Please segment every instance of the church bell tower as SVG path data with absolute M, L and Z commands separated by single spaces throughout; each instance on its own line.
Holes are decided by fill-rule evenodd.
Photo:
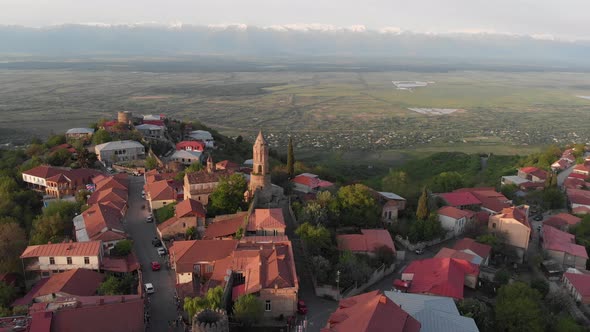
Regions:
M 256 191 L 259 190 L 260 198 L 265 199 L 270 199 L 272 192 L 270 176 L 269 157 L 269 149 L 268 145 L 261 131 L 260 130 L 253 147 L 253 169 L 250 176 L 249 193 L 252 197 Z

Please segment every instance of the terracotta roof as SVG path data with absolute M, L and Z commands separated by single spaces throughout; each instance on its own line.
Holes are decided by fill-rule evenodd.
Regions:
M 272 209 L 255 209 L 254 213 L 249 217 L 247 228 L 247 231 L 254 231 L 262 229 L 281 229 L 285 230 L 286 226 L 282 210 L 281 208 L 274 208 Z
M 207 172 L 204 168 L 203 170 L 196 172 L 185 174 L 189 184 L 213 183 L 219 182 L 220 177 L 227 177 L 233 174 L 235 172 L 232 170 L 221 170 L 215 171 L 211 173 Z
M 584 246 L 579 245 L 575 244 L 575 235 L 561 231 L 551 226 L 544 226 L 542 230 L 543 240 L 543 248 L 546 250 L 550 250 L 564 252 L 569 254 L 573 256 L 582 257 L 587 259 L 588 255 Z
M 355 296 L 340 300 L 338 308 L 335 312 L 330 315 L 326 327 L 320 331 L 324 332 L 416 332 L 420 331 L 421 324 L 396 304 L 379 291 L 373 291 Z
M 479 265 L 481 263 L 481 259 L 474 255 L 461 251 L 454 249 L 444 247 L 439 250 L 439 252 L 433 257 L 438 258 L 452 258 L 461 259 L 469 262 L 475 264 Z
M 504 218 L 517 220 L 519 222 L 527 227 L 527 228 L 531 229 L 531 226 L 527 214 L 528 208 L 524 206 L 518 206 L 514 207 L 511 207 L 503 209 L 500 214 L 496 215 L 500 218 Z
M 191 241 L 175 241 L 170 248 L 171 260 L 174 259 L 176 266 L 176 273 L 193 272 L 193 265 L 197 262 L 213 262 L 228 257 L 234 250 L 237 247 L 238 241 L 234 240 L 195 240 Z
M 123 190 L 127 190 L 128 180 L 119 177 L 100 175 L 94 178 L 93 177 L 93 182 L 96 186 L 96 190 L 101 190 L 111 188 L 117 188 Z
M 404 270 L 402 276 L 406 274 L 413 274 L 413 278 L 408 292 L 415 293 L 431 294 L 450 297 L 457 299 L 463 299 L 464 279 L 465 275 L 479 275 L 479 269 L 476 265 L 462 259 L 446 258 L 431 258 L 422 260 L 414 261 Z
M 42 165 L 40 166 L 39 166 L 23 172 L 21 173 L 28 175 L 41 178 L 47 178 L 61 173 L 67 169 L 64 169 L 46 165 Z
M 204 235 L 204 239 L 214 239 L 219 237 L 223 237 L 230 236 L 236 233 L 240 227 L 244 224 L 247 212 L 241 212 L 227 216 L 223 216 L 227 218 L 222 218 L 216 217 L 212 223 L 208 225 L 205 231 Z
M 191 199 L 187 199 L 178 203 L 175 207 L 175 216 L 179 218 L 185 217 L 190 214 L 202 217 L 206 217 L 206 212 L 202 204 L 195 200 Z
M 21 258 L 46 257 L 63 256 L 96 256 L 100 255 L 101 245 L 101 241 L 92 241 L 88 242 L 76 242 L 52 244 L 28 246 L 20 257 Z
M 469 238 L 463 238 L 455 243 L 453 248 L 456 250 L 469 250 L 473 252 L 484 259 L 490 255 L 492 247 L 488 245 L 479 243 L 473 239 Z
M 579 164 L 574 167 L 574 171 L 582 172 L 586 173 L 590 173 L 590 166 L 583 164 Z
M 563 274 L 565 279 L 566 277 L 582 297 L 590 297 L 590 274 L 585 274 L 567 272 Z
M 151 201 L 172 200 L 176 200 L 177 194 L 172 185 L 170 180 L 161 180 L 145 185 L 145 190 L 148 196 Z
M 311 188 L 316 188 L 329 187 L 333 185 L 334 184 L 328 181 L 321 180 L 317 175 L 308 173 L 304 173 L 297 176 L 291 180 L 292 182 L 300 184 L 307 186 Z
M 509 201 L 503 194 L 496 192 L 494 188 L 486 187 L 477 187 L 473 188 L 463 188 L 455 190 L 453 193 L 460 193 L 465 194 L 469 193 L 480 203 L 475 205 L 480 205 L 484 208 L 496 212 L 500 212 L 502 209 L 510 206 Z M 462 203 L 463 198 L 467 202 L 471 198 L 467 197 L 454 197 L 450 198 L 451 200 L 455 199 L 459 199 L 458 203 Z M 471 204 L 454 204 L 448 203 L 455 206 L 473 205 Z M 443 195 L 449 195 L 447 194 L 440 194 Z
M 132 251 L 128 256 L 124 257 L 117 257 L 107 256 L 103 257 L 101 264 L 101 269 L 107 271 L 113 272 L 126 273 L 134 271 L 139 270 L 140 265 L 136 256 Z
M 555 215 L 548 219 L 543 222 L 543 225 L 547 225 L 559 228 L 567 226 L 572 226 L 578 224 L 581 220 L 581 218 L 572 215 L 567 213 L 560 213 L 556 215 Z
M 362 229 L 360 234 L 353 234 L 337 235 L 338 249 L 341 250 L 349 250 L 355 252 L 372 252 L 383 246 L 387 247 L 395 253 L 395 248 L 390 233 L 384 229 Z
M 215 164 L 217 170 L 233 169 L 234 170 L 239 168 L 239 166 L 237 163 L 227 160 L 222 160 L 224 161 L 217 162 L 216 165 Z
M 585 206 L 580 206 L 572 209 L 572 212 L 575 214 L 589 214 L 590 212 L 590 208 Z
M 57 167 L 45 165 L 41 165 L 30 170 L 22 172 L 23 174 L 46 179 L 55 182 L 59 181 L 64 182 L 71 182 L 78 186 L 87 183 L 91 183 L 92 178 L 102 174 L 98 171 L 91 169 L 83 168 L 77 169 L 73 169 L 62 167 Z
M 193 150 L 200 151 L 204 151 L 205 147 L 205 143 L 201 141 L 182 141 L 176 144 L 176 150 L 186 150 L 188 146 L 189 147 Z
M 565 179 L 563 183 L 563 187 L 566 189 L 582 189 L 588 185 L 583 179 L 573 178 L 569 177 Z
M 75 269 L 52 275 L 44 285 L 33 293 L 32 298 L 47 295 L 54 293 L 64 293 L 70 295 L 88 296 L 95 295 L 100 284 L 104 279 L 104 275 L 95 271 L 84 269 Z
M 586 205 L 590 206 L 590 191 L 583 190 L 577 189 L 567 189 L 567 193 L 568 199 L 571 203 L 582 205 Z
M 456 207 L 460 206 L 477 205 L 481 205 L 481 201 L 476 198 L 472 193 L 468 192 L 453 192 L 449 193 L 443 193 L 438 195 L 450 205 Z
M 87 205 L 92 205 L 100 202 L 117 201 L 123 202 L 127 203 L 128 195 L 127 190 L 111 187 L 109 188 L 102 188 L 98 190 L 91 194 L 87 201 Z
M 536 167 L 529 166 L 527 167 L 523 167 L 518 170 L 524 173 L 529 174 L 534 172 L 540 170 L 540 169 Z
M 30 332 L 47 332 L 51 331 L 51 327 L 52 317 L 53 316 L 52 312 L 36 312 L 31 314 L 31 322 L 29 327 L 27 331 Z
M 461 210 L 452 206 L 445 206 L 441 208 L 436 212 L 440 215 L 446 216 L 454 219 L 467 218 L 471 216 L 473 216 L 473 212 L 469 213 L 465 210 Z
M 82 213 L 84 220 L 85 228 L 89 238 L 92 240 L 97 236 L 104 232 L 105 228 L 108 230 L 120 230 L 123 238 L 125 237 L 121 220 L 122 218 L 121 211 L 105 204 L 99 203 L 100 204 L 95 204 Z

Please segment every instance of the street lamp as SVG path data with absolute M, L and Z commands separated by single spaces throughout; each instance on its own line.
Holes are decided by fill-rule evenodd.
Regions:
M 341 271 L 337 270 L 337 274 L 336 279 L 338 295 L 338 300 L 340 300 L 340 291 L 339 287 L 340 277 L 340 272 Z

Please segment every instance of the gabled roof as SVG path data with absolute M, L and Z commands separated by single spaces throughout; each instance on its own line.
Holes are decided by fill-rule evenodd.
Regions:
M 47 257 L 62 256 L 97 256 L 100 254 L 101 246 L 101 241 L 91 241 L 89 242 L 75 242 L 39 245 L 28 246 L 19 258 Z
M 567 189 L 566 193 L 567 193 L 568 199 L 572 204 L 586 205 L 590 206 L 590 191 L 577 189 Z
M 94 133 L 94 129 L 90 128 L 72 128 L 66 131 L 66 135 L 71 134 L 92 134 Z
M 484 259 L 490 255 L 492 247 L 488 245 L 476 242 L 474 239 L 468 238 L 463 238 L 455 243 L 453 249 L 458 250 L 469 250 Z
M 191 199 L 187 199 L 178 203 L 175 207 L 175 216 L 179 218 L 184 217 L 188 215 L 195 215 L 201 217 L 206 217 L 206 212 L 202 204 L 195 200 Z
M 480 202 L 481 206 L 483 208 L 499 213 L 503 208 L 510 207 L 509 201 L 503 194 L 496 192 L 494 188 L 486 187 L 476 187 L 474 188 L 463 188 L 453 191 L 453 193 L 470 193 L 474 198 Z M 472 204 L 462 204 L 458 205 L 452 204 L 451 205 L 455 206 L 468 205 Z
M 590 171 L 590 166 L 583 164 L 578 164 L 574 167 L 574 171 L 582 172 L 585 173 L 589 173 Z
M 450 297 L 445 297 L 397 292 L 386 291 L 385 295 L 402 308 L 409 314 L 420 322 L 421 326 L 420 332 L 479 332 L 478 328 L 473 318 L 461 316 L 454 301 Z
M 354 252 L 374 252 L 380 247 L 384 246 L 390 249 L 395 253 L 395 247 L 389 231 L 382 229 L 362 229 L 360 234 L 351 234 L 337 235 L 338 249 L 342 251 L 347 250 Z
M 98 153 L 103 150 L 117 150 L 122 149 L 139 148 L 143 148 L 142 144 L 136 141 L 127 140 L 124 140 L 120 141 L 113 141 L 101 144 L 95 146 L 95 151 Z
M 215 164 L 217 170 L 234 169 L 238 169 L 239 167 L 240 166 L 236 163 L 228 160 L 222 160 L 224 161 L 217 162 L 216 165 Z
M 320 331 L 324 332 L 416 332 L 420 331 L 421 324 L 400 307 L 379 291 L 373 291 L 355 296 L 340 300 L 338 308 L 335 312 L 330 315 L 327 326 Z
M 213 239 L 221 237 L 225 237 L 230 236 L 236 233 L 240 227 L 244 224 L 247 212 L 238 212 L 238 213 L 226 216 L 220 216 L 216 217 L 212 223 L 208 225 L 205 231 L 203 239 Z
M 441 208 L 436 212 L 440 215 L 446 216 L 454 219 L 469 218 L 473 216 L 474 214 L 473 212 L 464 210 L 461 210 L 452 206 L 445 206 Z
M 586 274 L 566 272 L 564 274 L 564 278 L 567 278 L 577 291 L 583 297 L 590 297 L 590 274 Z
M 85 228 L 89 238 L 92 240 L 106 229 L 109 230 L 118 230 L 122 233 L 121 237 L 125 238 L 121 221 L 121 211 L 105 204 L 98 203 L 91 206 L 85 211 L 82 214 L 84 220 Z
M 128 194 L 127 190 L 114 187 L 107 188 L 101 187 L 102 188 L 92 193 L 88 199 L 86 204 L 91 205 L 101 202 L 116 201 L 123 202 L 127 203 Z
M 218 170 L 210 173 L 205 169 L 199 171 L 191 173 L 186 174 L 186 178 L 189 184 L 215 183 L 218 182 L 221 177 L 227 177 L 233 174 L 233 170 Z
M 433 257 L 438 258 L 452 258 L 461 259 L 469 262 L 475 264 L 480 265 L 482 262 L 482 258 L 478 256 L 454 249 L 444 247 L 439 250 L 439 252 Z
M 463 299 L 464 279 L 465 275 L 479 275 L 479 269 L 476 265 L 462 259 L 448 258 L 431 258 L 416 261 L 412 261 L 404 271 L 402 275 L 409 274 L 413 274 L 412 281 L 408 292 L 413 293 L 418 293 L 431 294 L 451 297 L 457 299 Z
M 543 170 L 536 167 L 532 167 L 531 166 L 527 167 L 524 167 L 518 170 L 521 172 L 526 173 L 524 174 L 529 174 L 543 180 L 547 178 L 547 172 Z
M 195 150 L 191 151 L 187 150 L 177 150 L 168 158 L 173 159 L 186 159 L 190 160 L 193 159 L 200 160 L 201 157 L 203 153 L 200 151 Z
M 60 293 L 64 293 L 70 295 L 88 296 L 95 295 L 100 284 L 104 279 L 104 275 L 94 271 L 86 269 L 73 269 L 53 275 L 38 289 L 32 294 L 32 299 L 41 296 Z
M 271 209 L 255 209 L 254 213 L 249 217 L 247 228 L 247 231 L 254 231 L 264 229 L 281 229 L 285 230 L 286 226 L 282 210 L 281 208 L 273 208 Z
M 291 180 L 292 182 L 307 186 L 311 188 L 323 188 L 330 187 L 334 184 L 328 181 L 321 180 L 317 175 L 308 173 L 304 173 L 297 176 Z
M 579 206 L 572 209 L 572 213 L 577 214 L 589 214 L 590 212 L 590 208 L 585 206 Z
M 191 241 L 175 241 L 170 248 L 171 259 L 175 260 L 176 268 L 176 273 L 193 272 L 193 265 L 198 262 L 213 262 L 228 257 L 235 249 L 237 247 L 238 241 L 234 240 L 195 240 Z
M 107 256 L 103 257 L 101 264 L 101 269 L 106 271 L 122 273 L 128 273 L 134 271 L 139 270 L 140 265 L 136 256 L 132 251 L 130 254 L 125 257 L 121 257 Z
M 149 197 L 151 201 L 170 200 L 176 200 L 177 194 L 170 180 L 160 180 L 162 181 L 157 181 L 146 185 L 146 192 L 149 193 Z
M 205 143 L 201 141 L 182 141 L 176 144 L 176 150 L 184 150 L 188 147 L 189 147 L 193 150 L 202 151 L 200 152 L 204 151 L 205 147 Z
M 451 206 L 457 207 L 461 206 L 476 205 L 481 205 L 481 201 L 476 198 L 472 193 L 468 192 L 453 192 L 449 193 L 442 193 L 438 195 Z
M 588 255 L 584 246 L 579 245 L 575 244 L 575 235 L 561 231 L 551 226 L 545 225 L 542 230 L 543 240 L 543 248 L 546 250 L 550 250 L 564 252 L 574 256 L 585 258 L 587 259 Z
M 560 213 L 558 214 L 553 216 L 543 222 L 543 225 L 547 225 L 552 226 L 557 228 L 573 226 L 581 222 L 581 218 L 572 215 L 567 213 Z
M 524 206 L 520 205 L 522 206 L 511 207 L 503 209 L 500 214 L 492 216 L 494 218 L 499 218 L 512 219 L 517 221 L 528 228 L 531 229 L 530 223 L 528 219 L 528 206 Z

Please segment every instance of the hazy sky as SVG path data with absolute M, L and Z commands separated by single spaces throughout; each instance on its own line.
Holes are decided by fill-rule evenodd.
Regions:
M 0 0 L 0 24 L 9 25 L 43 26 L 66 23 L 107 23 L 111 24 L 149 22 L 169 23 L 174 22 L 202 25 L 238 23 L 261 26 L 292 24 L 324 24 L 338 26 L 364 25 L 369 29 L 392 27 L 421 32 L 481 31 L 524 34 L 549 35 L 571 38 L 590 39 L 590 0 L 388 0 L 178 0 Z

